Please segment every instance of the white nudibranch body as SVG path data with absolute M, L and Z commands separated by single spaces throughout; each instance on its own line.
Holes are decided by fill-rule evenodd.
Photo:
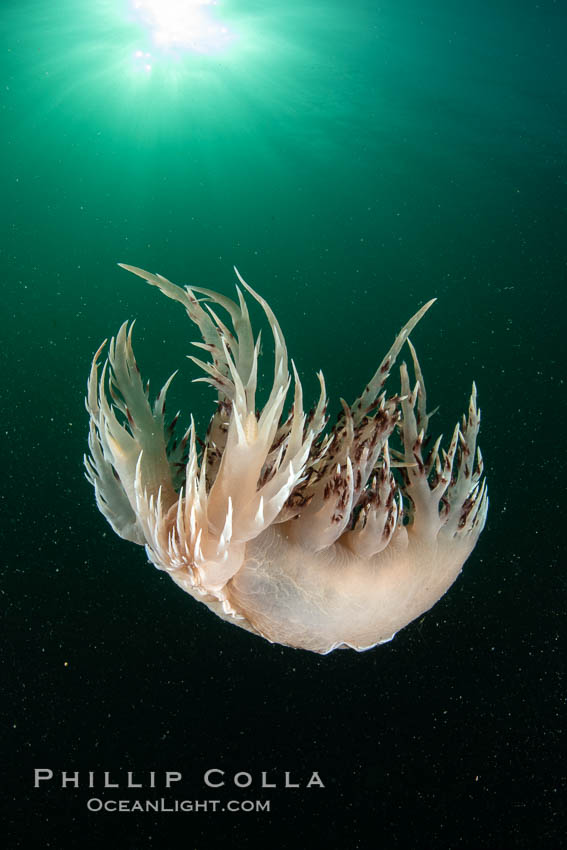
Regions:
M 132 327 L 124 323 L 111 343 L 100 378 L 98 372 L 99 349 L 93 358 L 86 403 L 90 418 L 89 455 L 84 461 L 99 509 L 119 536 L 144 546 L 151 562 L 222 618 L 274 642 L 326 654 L 338 647 L 364 650 L 391 639 L 395 633 L 431 607 L 450 588 L 473 549 L 485 523 L 488 500 L 481 455 L 476 446 L 480 420 L 474 384 L 466 417 L 457 425 L 446 451 L 440 449 L 441 437 L 426 451 L 429 418 L 423 377 L 409 334 L 433 302 L 426 303 L 404 327 L 361 395 L 350 407 L 344 400 L 337 424 L 325 435 L 327 401 L 323 375 L 319 372 L 320 394 L 316 406 L 305 416 L 301 384 L 293 361 L 293 405 L 285 420 L 282 415 L 291 382 L 285 339 L 270 306 L 236 273 L 241 284 L 263 309 L 274 339 L 274 378 L 268 401 L 258 414 L 255 407 L 260 335 L 255 340 L 242 291 L 237 287 L 238 302 L 199 286 L 180 288 L 164 278 L 130 266 L 123 266 L 183 305 L 204 340 L 194 344 L 208 355 L 208 361 L 190 357 L 217 392 L 218 403 L 203 442 L 197 440 L 193 421 L 181 440 L 175 441 L 176 418 L 165 426 L 165 397 L 172 375 L 151 405 L 131 348 Z M 400 366 L 401 393 L 388 397 L 382 389 L 404 343 L 409 345 L 414 376 L 412 383 L 405 363 Z M 230 318 L 232 331 L 210 306 L 222 307 Z

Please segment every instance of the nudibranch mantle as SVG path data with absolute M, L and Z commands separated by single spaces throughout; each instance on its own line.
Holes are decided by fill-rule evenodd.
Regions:
M 93 358 L 86 402 L 90 422 L 87 476 L 94 488 L 98 507 L 118 536 L 144 546 L 149 560 L 220 617 L 273 642 L 325 654 L 339 647 L 362 651 L 391 640 L 395 633 L 429 609 L 452 585 L 478 540 L 486 519 L 488 499 L 481 454 L 476 445 L 480 419 L 474 383 L 466 417 L 456 426 L 447 450 L 429 442 L 425 384 L 409 334 L 434 301 L 428 302 L 406 323 L 360 397 L 350 406 L 344 400 L 336 425 L 325 434 L 327 401 L 324 377 L 319 371 L 320 396 L 310 414 L 304 414 L 301 382 L 293 362 L 293 404 L 286 418 L 282 414 L 291 383 L 286 345 L 279 323 L 266 301 L 236 273 L 241 286 L 262 306 L 274 339 L 274 377 L 269 397 L 261 412 L 255 406 L 261 334 L 254 338 L 243 290 L 236 286 L 238 302 L 198 285 L 182 288 L 161 277 L 132 266 L 122 265 L 183 305 L 203 338 L 194 344 L 210 359 L 191 358 L 217 393 L 218 402 L 203 442 L 197 438 L 193 421 L 181 440 L 175 438 L 177 418 L 165 424 L 165 399 L 172 375 L 151 405 L 132 351 L 132 326 L 124 323 L 111 343 L 100 377 L 98 361 L 104 342 Z M 414 378 L 403 362 L 400 367 L 400 393 L 388 398 L 383 388 L 402 347 L 408 343 Z M 232 331 L 216 313 L 219 307 L 229 315 Z M 397 439 L 398 450 L 388 444 Z

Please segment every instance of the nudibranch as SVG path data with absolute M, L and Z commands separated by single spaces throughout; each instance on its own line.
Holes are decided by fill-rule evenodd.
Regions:
M 286 418 L 283 414 L 291 379 L 284 336 L 269 304 L 236 273 L 241 286 L 262 306 L 274 339 L 274 376 L 270 394 L 261 412 L 255 405 L 261 334 L 254 338 L 246 301 L 237 285 L 237 302 L 199 286 L 181 288 L 162 277 L 128 265 L 122 266 L 182 304 L 204 341 L 192 343 L 206 353 L 207 361 L 191 357 L 218 396 L 204 442 L 198 439 L 193 421 L 181 440 L 175 437 L 178 415 L 166 426 L 165 401 L 172 375 L 151 404 L 132 351 L 132 326 L 124 323 L 109 344 L 108 356 L 99 378 L 98 358 L 106 343 L 93 356 L 86 402 L 90 423 L 87 477 L 94 488 L 98 507 L 118 536 L 144 546 L 149 560 L 188 593 L 223 619 L 276 643 L 326 654 L 339 647 L 362 651 L 391 640 L 395 633 L 432 607 L 455 581 L 483 529 L 489 504 L 481 454 L 476 445 L 480 419 L 474 383 L 467 414 L 456 426 L 446 452 L 428 437 L 429 414 L 422 371 L 408 336 L 433 302 L 428 302 L 407 322 L 358 399 L 343 406 L 336 423 L 327 433 L 327 399 L 323 375 L 319 371 L 320 396 L 307 416 L 303 408 L 302 386 L 293 360 L 293 402 Z M 408 343 L 413 376 L 404 362 L 400 367 L 400 392 L 388 397 L 383 388 L 402 347 Z M 228 314 L 232 330 L 217 314 L 220 307 Z

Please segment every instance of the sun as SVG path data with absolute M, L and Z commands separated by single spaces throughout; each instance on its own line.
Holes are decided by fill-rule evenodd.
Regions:
M 134 15 L 149 31 L 155 49 L 175 53 L 186 51 L 204 54 L 219 53 L 235 40 L 236 34 L 225 24 L 216 17 L 217 0 L 130 0 Z M 150 56 L 146 53 L 144 59 L 149 60 Z

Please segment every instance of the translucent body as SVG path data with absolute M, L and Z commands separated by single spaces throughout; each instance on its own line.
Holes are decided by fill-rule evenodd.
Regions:
M 265 532 L 247 548 L 245 562 L 226 588 L 231 609 L 244 615 L 245 619 L 236 623 L 272 641 L 325 654 L 336 648 L 353 648 L 361 651 L 391 640 L 398 631 L 433 606 L 454 582 L 470 552 L 466 545 L 458 552 L 442 540 L 425 542 L 419 539 L 412 541 L 401 531 L 386 550 L 370 559 L 359 559 L 338 543 L 320 553 L 306 552 L 303 548 L 289 541 L 283 529 L 276 527 Z M 225 614 L 220 604 L 207 603 L 212 610 L 224 619 L 234 622 L 234 615 Z M 192 592 L 185 579 L 172 575 L 183 589 Z
M 98 506 L 119 535 L 145 546 L 149 559 L 159 568 L 167 571 L 178 585 L 223 618 L 272 641 L 325 654 L 340 646 L 363 650 L 392 639 L 395 633 L 432 606 L 452 584 L 475 545 L 485 521 L 488 502 L 476 440 L 480 419 L 474 385 L 467 417 L 456 427 L 447 451 L 440 454 L 440 439 L 425 453 L 428 424 L 424 380 L 408 334 L 432 303 L 425 305 L 402 330 L 360 397 L 350 406 L 345 403 L 336 426 L 326 436 L 326 393 L 322 374 L 320 400 L 308 416 L 304 415 L 301 385 L 296 370 L 293 408 L 285 421 L 280 422 L 290 382 L 284 336 L 268 304 L 240 279 L 242 284 L 262 304 L 273 334 L 275 351 L 274 381 L 269 399 L 259 414 L 254 407 L 260 338 L 254 339 L 244 299 L 238 289 L 239 304 L 200 287 L 181 289 L 165 279 L 132 267 L 126 267 L 181 303 L 200 330 L 210 363 L 194 359 L 218 393 L 218 405 L 199 455 L 193 425 L 179 443 L 172 441 L 173 426 L 164 428 L 164 405 L 168 382 L 151 408 L 132 353 L 130 330 L 124 325 L 110 347 L 109 358 L 99 381 L 96 353 L 92 366 L 87 403 L 91 421 L 87 474 L 95 489 Z M 416 380 L 412 390 L 407 368 L 401 364 L 401 394 L 388 398 L 382 389 L 403 344 L 410 346 Z M 203 309 L 195 291 L 228 311 L 234 331 L 230 330 L 210 307 Z M 399 438 L 399 451 L 389 449 L 392 437 Z

